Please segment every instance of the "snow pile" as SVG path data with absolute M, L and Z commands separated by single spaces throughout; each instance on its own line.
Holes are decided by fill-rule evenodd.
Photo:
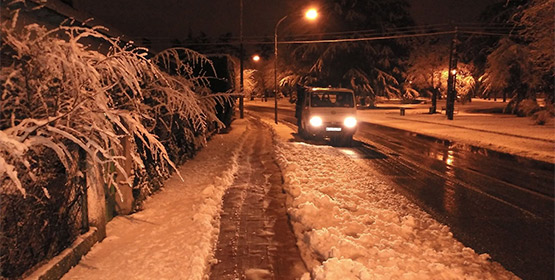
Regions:
M 303 279 L 502 279 L 513 279 L 518 278 L 497 263 L 490 261 L 487 254 L 480 255 L 454 239 L 448 227 L 439 223 L 371 173 L 343 154 L 340 150 L 326 146 L 315 146 L 302 143 L 278 142 L 277 149 L 278 160 L 283 172 L 286 190 L 290 196 L 288 202 L 288 210 L 304 260 L 311 271 L 311 275 L 305 275 Z
M 214 246 L 219 233 L 219 223 L 222 199 L 226 189 L 232 184 L 237 170 L 237 158 L 245 140 L 243 134 L 247 124 L 243 121 L 235 121 L 230 133 L 223 135 L 215 135 L 205 148 L 199 152 L 193 160 L 188 161 L 179 168 L 184 181 L 175 175 L 165 182 L 163 190 L 145 201 L 143 211 L 127 216 L 118 216 L 107 225 L 107 238 L 93 247 L 80 263 L 66 274 L 62 279 L 204 279 L 213 257 Z

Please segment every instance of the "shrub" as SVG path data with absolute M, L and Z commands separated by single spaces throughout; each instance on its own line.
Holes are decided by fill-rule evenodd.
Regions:
M 27 195 L 25 197 L 16 191 L 11 192 L 5 191 L 0 192 L 0 222 L 2 226 L 2 232 L 0 236 L 0 265 L 1 276 L 11 279 L 15 279 L 29 268 L 43 260 L 52 258 L 72 243 L 81 232 L 88 230 L 87 219 L 83 219 L 82 210 L 84 200 L 83 193 L 85 187 L 82 181 L 68 181 L 63 166 L 54 154 L 51 149 L 37 149 L 37 151 L 30 152 L 31 164 L 37 179 L 33 181 L 27 176 L 22 177 L 22 181 L 25 187 Z
M 15 161 L 22 163 L 24 168 L 19 172 L 30 172 L 26 159 L 21 155 L 34 146 L 46 146 L 54 151 L 67 170 L 77 171 L 70 176 L 80 175 L 75 166 L 75 161 L 63 140 L 70 141 L 84 150 L 94 163 L 93 168 L 100 168 L 100 174 L 105 174 L 106 183 L 115 185 L 111 171 L 102 166 L 111 165 L 126 177 L 129 184 L 133 181 L 119 163 L 122 153 L 120 138 L 126 135 L 133 136 L 131 154 L 136 166 L 143 168 L 145 158 L 159 165 L 160 172 L 167 172 L 175 167 L 164 146 L 155 134 L 157 128 L 164 127 L 168 136 L 173 130 L 173 120 L 180 119 L 183 125 L 178 128 L 188 141 L 198 145 L 204 142 L 208 122 L 217 122 L 214 108 L 216 103 L 227 97 L 220 95 L 197 94 L 194 90 L 202 86 L 202 78 L 193 79 L 185 63 L 179 62 L 180 76 L 172 76 L 160 70 L 153 61 L 147 59 L 145 50 L 128 46 L 120 47 L 118 42 L 107 37 L 101 33 L 102 27 L 92 28 L 65 26 L 50 30 L 35 24 L 26 26 L 21 32 L 16 32 L 12 23 L 3 21 L 2 28 L 3 48 L 11 48 L 15 54 L 12 58 L 14 62 L 8 67 L 2 67 L 1 85 L 2 89 L 0 128 L 0 161 L 2 165 L 0 176 L 8 176 L 11 185 L 25 195 L 25 191 L 14 168 Z M 92 37 L 107 42 L 112 46 L 109 53 L 105 55 L 84 46 L 79 40 Z M 189 50 L 188 55 L 194 61 L 207 60 L 201 55 Z M 162 54 L 154 59 L 171 56 Z M 135 148 L 139 142 L 143 149 Z
M 522 117 L 527 116 L 532 116 L 532 115 L 540 110 L 540 108 L 536 101 L 536 100 L 529 99 L 525 99 L 520 102 L 517 106 L 517 115 Z
M 532 115 L 532 120 L 534 120 L 535 124 L 542 125 L 544 125 L 550 121 L 555 115 L 555 111 L 552 105 L 549 105 L 544 108 L 536 112 Z
M 2 64 L 0 80 L 0 194 L 3 200 L 0 216 L 3 224 L 1 235 L 9 236 L 13 239 L 2 239 L 2 251 L 11 254 L 1 259 L 3 268 L 5 260 L 26 259 L 25 255 L 19 258 L 17 244 L 48 242 L 34 237 L 44 233 L 41 228 L 31 227 L 32 235 L 5 231 L 16 228 L 20 224 L 37 224 L 43 222 L 43 216 L 33 214 L 36 204 L 53 205 L 45 216 L 51 216 L 64 207 L 51 201 L 64 201 L 71 204 L 73 200 L 67 194 L 79 192 L 80 185 L 67 183 L 82 180 L 85 171 L 103 175 L 100 182 L 87 182 L 88 187 L 112 186 L 119 192 L 116 172 L 125 178 L 123 183 L 135 189 L 138 197 L 144 197 L 153 191 L 152 185 L 160 185 L 161 180 L 177 167 L 173 164 L 205 144 L 209 125 L 222 123 L 216 118 L 215 105 L 229 99 L 225 94 L 213 95 L 207 91 L 203 77 L 195 76 L 191 64 L 202 62 L 210 64 L 208 60 L 196 52 L 185 50 L 189 63 L 183 61 L 170 50 L 149 60 L 147 50 L 127 45 L 104 35 L 102 27 L 63 26 L 50 30 L 35 23 L 16 29 L 18 9 L 9 16 L 3 15 L 0 29 L 2 44 Z M 45 151 L 60 167 L 45 173 L 34 163 L 45 158 L 35 159 Z M 82 43 L 86 39 L 100 41 L 110 46 L 108 53 L 101 53 Z M 175 76 L 163 71 L 157 65 L 164 61 L 176 66 Z M 122 165 L 125 155 L 124 150 L 128 150 L 134 166 L 129 173 Z M 40 261 L 40 257 L 14 265 L 20 270 Z M 48 178 L 56 178 L 63 174 L 63 183 L 55 184 L 61 191 L 55 191 Z M 25 213 L 13 214 L 5 205 L 16 206 Z M 47 259 L 52 254 L 50 250 L 36 255 Z M 129 139 L 129 147 L 125 148 L 122 144 L 122 138 Z M 82 164 L 82 158 L 86 158 L 90 164 Z M 4 203 L 7 198 L 16 203 Z M 30 247 L 23 250 L 36 250 Z M 71 243 L 71 238 L 65 240 Z

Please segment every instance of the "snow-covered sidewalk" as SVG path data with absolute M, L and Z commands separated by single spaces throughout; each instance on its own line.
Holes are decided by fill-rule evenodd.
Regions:
M 179 168 L 184 181 L 174 174 L 165 184 L 162 190 L 146 200 L 143 211 L 127 216 L 118 216 L 107 225 L 107 238 L 94 246 L 78 265 L 70 270 L 62 279 L 203 279 L 209 269 L 209 261 L 213 255 L 213 247 L 219 231 L 219 216 L 222 197 L 226 189 L 232 182 L 236 170 L 237 156 L 244 140 L 242 136 L 246 128 L 246 120 L 235 120 L 232 129 L 228 134 L 215 135 L 197 155 Z
M 487 254 L 479 255 L 455 239 L 447 226 L 440 224 L 429 215 L 410 202 L 377 176 L 335 148 L 327 146 L 317 146 L 289 141 L 292 131 L 287 127 L 282 125 L 274 126 L 276 130 L 277 153 L 284 177 L 286 191 L 290 195 L 289 212 L 303 257 L 312 275 L 305 275 L 304 279 L 504 279 L 518 279 L 515 275 L 503 268 L 500 264 L 490 261 Z

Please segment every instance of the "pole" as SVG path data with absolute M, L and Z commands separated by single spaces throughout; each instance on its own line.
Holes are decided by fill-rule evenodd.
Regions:
M 241 119 L 245 118 L 244 117 L 244 68 L 243 39 L 243 0 L 240 0 L 240 92 L 241 94 L 239 102 L 240 116 Z
M 457 67 L 457 38 L 458 28 L 455 28 L 455 34 L 453 39 L 451 43 L 450 51 L 448 79 L 447 84 L 448 82 L 448 87 L 446 105 L 446 115 L 449 120 L 453 120 L 454 109 L 455 97 L 456 93 L 455 86 L 454 82 L 456 73 L 452 73 Z
M 277 34 L 279 24 L 284 21 L 287 17 L 288 16 L 285 16 L 282 18 L 276 23 L 274 33 L 274 90 L 275 120 L 275 124 L 278 124 L 278 102 L 277 98 L 278 92 L 277 75 L 277 71 L 278 49 L 278 32 Z

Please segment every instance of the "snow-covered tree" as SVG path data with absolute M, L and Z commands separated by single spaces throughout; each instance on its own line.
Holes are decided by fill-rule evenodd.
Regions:
M 245 98 L 252 99 L 256 97 L 260 97 L 264 91 L 263 83 L 264 85 L 262 74 L 259 70 L 253 69 L 244 69 L 244 90 Z
M 502 92 L 509 95 L 511 99 L 505 110 L 512 113 L 521 113 L 520 103 L 525 99 L 534 100 L 539 96 L 544 94 L 547 104 L 554 104 L 554 87 L 553 83 L 554 69 L 553 35 L 555 31 L 554 6 L 555 0 L 532 0 L 517 7 L 512 19 L 518 28 L 520 37 L 502 38 L 493 51 L 488 55 L 486 68 L 482 80 L 486 91 L 495 92 Z
M 503 38 L 499 43 L 497 47 L 488 57 L 486 69 L 482 80 L 486 94 L 489 92 L 506 92 L 513 98 L 513 102 L 519 103 L 526 98 L 533 98 L 535 97 L 530 90 L 530 83 L 535 78 L 532 72 L 533 68 L 530 58 L 528 48 L 507 38 Z M 516 110 L 516 106 L 513 106 L 513 110 Z
M 553 80 L 555 77 L 555 54 L 554 50 L 555 18 L 555 0 L 532 0 L 524 10 L 520 14 L 520 18 L 519 23 L 524 27 L 520 34 L 526 39 L 530 57 L 533 62 L 533 70 L 535 75 L 539 75 L 539 79 L 531 79 L 531 86 L 537 90 L 545 93 L 547 102 L 552 104 L 555 103 L 555 92 Z
M 447 94 L 447 86 L 449 66 L 449 43 L 436 40 L 425 39 L 424 41 L 417 39 L 411 52 L 407 74 L 407 78 L 410 82 L 410 86 L 421 93 L 432 97 L 432 106 L 436 107 L 436 99 L 443 97 Z M 473 75 L 473 67 L 469 64 L 458 62 L 456 72 L 456 83 L 455 88 L 457 95 L 461 101 L 466 101 L 471 93 L 475 85 L 475 81 Z
M 425 95 L 432 96 L 432 105 L 435 109 L 437 98 L 441 98 L 441 93 L 446 91 L 446 87 L 447 83 L 442 74 L 448 68 L 449 58 L 449 46 L 440 42 L 433 42 L 426 38 L 425 41 L 416 40 L 409 59 L 409 67 L 407 73 L 407 78 L 412 88 L 413 88 Z
M 473 75 L 474 70 L 472 65 L 461 62 L 457 63 L 456 76 L 456 80 L 455 89 L 458 99 L 463 103 L 469 100 L 472 96 L 476 85 L 476 81 Z M 445 77 L 446 82 L 448 77 Z

